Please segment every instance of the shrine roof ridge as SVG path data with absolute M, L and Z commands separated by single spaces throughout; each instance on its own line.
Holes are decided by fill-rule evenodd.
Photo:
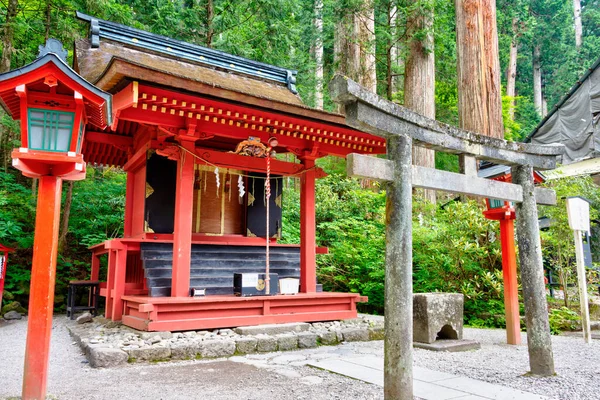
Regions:
M 100 37 L 136 48 L 150 51 L 184 61 L 188 61 L 214 67 L 228 71 L 247 75 L 253 77 L 285 84 L 293 94 L 297 94 L 296 83 L 297 71 L 276 66 L 252 60 L 213 49 L 193 44 L 112 22 L 96 18 L 77 11 L 77 18 L 90 23 L 90 38 L 93 49 L 100 46 Z

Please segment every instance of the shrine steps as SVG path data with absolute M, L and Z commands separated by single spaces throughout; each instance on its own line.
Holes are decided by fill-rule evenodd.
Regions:
M 249 297 L 223 296 L 208 296 L 199 298 L 179 297 L 124 296 L 124 314 L 121 321 L 126 325 L 139 330 L 150 331 L 178 331 L 212 329 L 275 323 L 327 321 L 357 318 L 356 303 L 367 301 L 367 298 L 354 293 L 336 293 L 322 292 L 320 293 L 302 293 L 286 296 L 281 295 Z
M 237 246 L 192 244 L 190 276 L 190 288 L 205 289 L 207 295 L 233 295 L 233 273 L 263 273 L 265 269 L 266 255 L 264 246 Z M 141 257 L 149 295 L 152 297 L 171 296 L 171 286 L 173 251 L 172 245 L 167 243 L 141 243 Z M 277 273 L 280 278 L 300 278 L 300 256 L 298 247 L 273 246 L 270 252 L 270 268 L 272 273 Z

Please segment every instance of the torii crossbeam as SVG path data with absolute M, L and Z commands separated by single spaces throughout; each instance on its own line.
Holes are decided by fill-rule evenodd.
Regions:
M 547 308 L 536 202 L 551 205 L 556 203 L 556 196 L 553 190 L 534 188 L 533 169 L 545 170 L 555 168 L 557 159 L 565 151 L 562 145 L 544 146 L 509 142 L 465 131 L 425 117 L 377 96 L 346 77 L 336 76 L 329 85 L 333 100 L 345 106 L 347 124 L 367 132 L 384 137 L 387 141 L 387 160 L 353 154 L 349 155 L 347 163 L 348 175 L 388 182 L 386 212 L 385 329 L 384 394 L 386 399 L 413 399 L 412 344 L 413 340 L 412 235 L 412 187 L 419 187 L 512 201 L 516 203 L 517 229 L 531 373 L 538 375 L 554 375 L 554 365 Z M 444 152 L 458 154 L 461 159 L 461 174 L 447 172 L 412 165 L 412 143 Z M 486 179 L 477 178 L 476 159 L 512 166 L 513 183 L 496 182 Z

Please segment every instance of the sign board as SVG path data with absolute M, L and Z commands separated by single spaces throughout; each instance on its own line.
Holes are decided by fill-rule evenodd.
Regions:
M 3 275 L 5 264 L 5 256 L 3 255 L 1 256 L 0 257 L 0 280 L 3 279 L 4 273 Z
M 572 230 L 576 230 L 581 231 L 590 232 L 589 202 L 581 197 L 567 197 L 566 202 L 569 225 Z

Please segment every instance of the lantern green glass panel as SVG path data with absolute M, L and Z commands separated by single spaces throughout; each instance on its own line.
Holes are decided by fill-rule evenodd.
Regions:
M 33 150 L 39 150 L 55 152 L 68 152 L 70 148 L 74 122 L 74 113 L 41 109 L 28 109 L 28 136 L 29 148 Z
M 489 201 L 490 209 L 494 209 L 501 208 L 505 205 L 505 201 L 503 200 L 493 199 L 489 199 Z

